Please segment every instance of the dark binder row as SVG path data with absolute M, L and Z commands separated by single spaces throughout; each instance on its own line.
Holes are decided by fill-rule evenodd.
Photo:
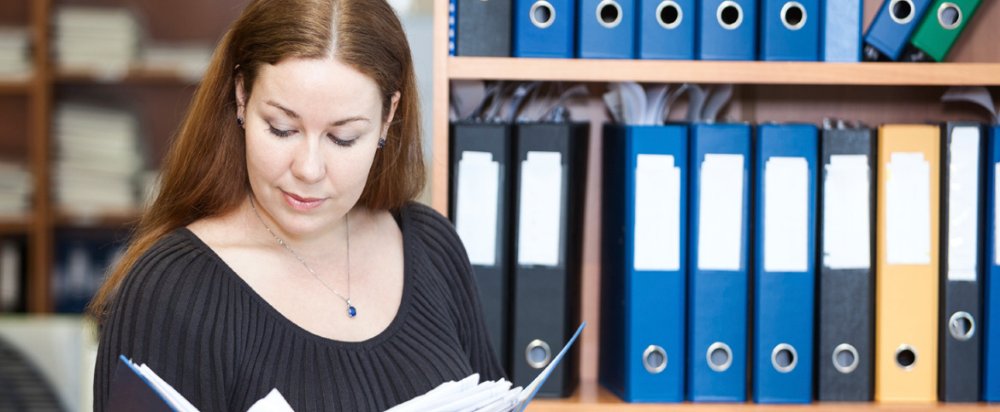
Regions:
M 475 273 L 492 345 L 515 385 L 527 385 L 543 370 L 573 334 L 580 322 L 580 282 L 583 218 L 589 124 L 546 122 L 517 124 L 474 122 L 451 123 L 450 174 L 450 216 L 465 244 Z M 568 396 L 578 383 L 578 367 L 572 352 L 555 370 L 538 392 L 539 397 Z
M 658 126 L 605 125 L 603 131 L 600 382 L 610 390 L 630 402 L 722 402 L 799 403 L 814 401 L 1000 401 L 1000 298 L 1000 282 L 988 282 L 1000 269 L 993 261 L 993 218 L 995 167 L 1000 160 L 1000 128 L 960 121 L 940 125 L 884 125 L 877 129 L 858 127 L 817 128 L 806 124 L 670 124 Z M 451 213 L 473 261 L 493 343 L 517 385 L 529 381 L 568 337 L 579 320 L 580 245 L 588 127 L 577 124 L 514 124 L 457 122 L 451 125 Z M 576 384 L 576 366 L 571 358 L 542 390 L 546 395 L 567 396 Z M 558 234 L 546 233 L 544 215 L 558 219 Z M 544 167 L 539 154 L 559 153 Z
M 467 56 L 622 59 L 725 60 L 755 60 L 857 62 L 863 60 L 943 61 L 982 0 L 884 0 L 878 15 L 862 36 L 864 0 L 480 0 L 451 0 L 450 50 L 452 55 Z

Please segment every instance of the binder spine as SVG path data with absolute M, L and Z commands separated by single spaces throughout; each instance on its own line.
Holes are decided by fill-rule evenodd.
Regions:
M 939 330 L 940 360 L 938 394 L 939 399 L 946 402 L 977 402 L 980 398 L 980 369 L 982 342 L 980 305 L 982 292 L 980 288 L 981 280 L 983 233 L 984 221 L 982 202 L 984 180 L 981 171 L 985 152 L 982 126 L 974 123 L 950 122 L 942 126 L 941 164 L 942 168 L 940 209 L 942 222 L 941 229 L 941 292 Z M 959 238 L 959 245 L 950 245 L 952 230 L 960 230 L 958 236 L 964 237 L 960 227 L 953 227 L 952 222 L 962 225 L 963 216 L 952 216 L 952 212 L 962 214 L 950 201 L 951 190 L 955 190 L 952 170 L 973 168 L 976 182 L 958 181 L 958 186 L 974 187 L 976 194 L 974 223 L 976 228 L 975 239 Z M 962 160 L 956 156 L 956 129 L 975 133 L 978 137 L 975 160 L 976 164 L 952 164 Z M 966 269 L 952 267 L 952 260 L 971 252 L 975 255 L 974 278 L 961 280 L 953 279 L 949 274 L 954 269 Z M 966 177 L 959 173 L 958 180 Z
M 1000 402 L 1000 265 L 996 251 L 1000 241 L 997 237 L 997 203 L 1000 199 L 996 198 L 998 182 L 997 169 L 1000 163 L 1000 125 L 994 125 L 988 128 L 989 132 L 985 170 L 987 178 L 987 183 L 985 192 L 987 201 L 985 212 L 986 218 L 986 248 L 984 254 L 985 261 L 984 294 L 983 368 L 982 381 L 983 400 L 989 402 Z
M 749 286 L 748 274 L 751 191 L 751 130 L 748 124 L 713 125 L 699 124 L 691 126 L 689 200 L 690 229 L 688 254 L 689 270 L 688 338 L 687 384 L 686 389 L 687 399 L 696 402 L 742 402 L 746 401 L 748 356 Z M 710 196 L 702 199 L 701 177 L 708 157 L 721 156 L 742 157 L 742 178 L 739 208 L 738 247 L 736 263 L 723 270 L 714 266 L 702 268 L 699 263 L 700 239 L 701 203 L 713 200 Z
M 820 268 L 818 314 L 817 399 L 821 401 L 840 401 L 863 402 L 873 400 L 873 363 L 874 317 L 875 191 L 877 180 L 875 159 L 876 149 L 875 136 L 872 129 L 860 129 L 829 129 L 823 131 L 821 177 L 818 184 L 821 189 L 818 204 L 818 223 L 821 227 L 818 238 L 817 256 Z M 828 212 L 826 198 L 827 167 L 833 155 L 867 155 L 868 175 L 868 268 L 834 269 L 824 263 L 825 232 L 839 228 L 826 226 L 825 216 Z

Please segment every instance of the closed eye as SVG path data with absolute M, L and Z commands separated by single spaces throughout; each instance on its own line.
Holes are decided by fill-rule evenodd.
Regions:
M 345 147 L 349 147 L 353 145 L 358 138 L 342 139 L 332 134 L 328 134 L 328 136 L 333 142 L 339 146 Z
M 291 135 L 296 131 L 294 130 L 284 130 L 276 128 L 268 123 L 269 131 L 274 135 L 283 138 Z

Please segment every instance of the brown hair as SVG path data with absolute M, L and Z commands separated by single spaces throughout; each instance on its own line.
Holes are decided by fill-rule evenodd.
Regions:
M 90 304 L 89 311 L 101 323 L 119 286 L 141 256 L 165 234 L 202 218 L 223 214 L 234 209 L 247 197 L 249 186 L 246 164 L 244 136 L 236 121 L 235 78 L 241 74 L 248 98 L 260 67 L 265 64 L 274 64 L 289 58 L 317 58 L 334 57 L 373 79 L 381 92 L 383 120 L 388 116 L 392 96 L 398 91 L 401 95 L 394 120 L 389 128 L 386 146 L 377 152 L 359 203 L 371 209 L 393 210 L 416 197 L 423 188 L 425 175 L 420 138 L 420 116 L 410 48 L 397 16 L 385 0 L 254 0 L 226 32 L 217 48 L 178 133 L 163 163 L 161 189 L 155 200 L 143 214 L 121 261 L 114 267 Z

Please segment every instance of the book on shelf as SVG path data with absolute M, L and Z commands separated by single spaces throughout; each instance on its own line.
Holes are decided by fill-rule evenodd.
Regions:
M 139 132 L 138 120 L 134 114 L 126 110 L 77 102 L 66 102 L 56 108 L 53 123 L 53 131 L 55 138 L 55 162 L 53 168 L 54 199 L 61 210 L 80 215 L 97 215 L 111 211 L 133 210 L 139 207 L 141 194 L 140 185 L 145 164 Z
M 391 408 L 386 412 L 437 411 L 471 412 L 508 411 L 523 411 L 571 347 L 585 326 L 584 321 L 561 350 L 527 387 L 514 387 L 506 380 L 480 382 L 479 374 L 473 374 L 459 381 L 451 381 L 443 383 L 426 393 Z M 157 411 L 177 411 L 182 412 L 199 410 L 168 383 L 161 378 L 146 364 L 138 364 L 121 354 L 114 374 L 108 408 L 111 412 L 136 410 Z M 285 412 L 293 410 L 276 387 L 264 397 L 251 406 L 248 412 Z
M 12 312 L 22 309 L 23 303 L 23 271 L 24 253 L 21 243 L 16 240 L 11 238 L 0 240 L 0 312 Z
M 24 215 L 30 208 L 30 198 L 33 186 L 32 177 L 23 164 L 8 162 L 0 162 L 0 217 L 8 216 L 17 217 Z
M 0 26 L 0 79 L 13 81 L 26 79 L 30 75 L 32 68 L 30 50 L 30 36 L 26 27 Z
M 65 6 L 57 9 L 52 21 L 54 37 L 53 46 L 56 61 L 63 69 L 92 71 L 109 76 L 121 76 L 128 70 L 137 56 L 141 40 L 141 27 L 133 13 L 125 8 L 74 6 Z

